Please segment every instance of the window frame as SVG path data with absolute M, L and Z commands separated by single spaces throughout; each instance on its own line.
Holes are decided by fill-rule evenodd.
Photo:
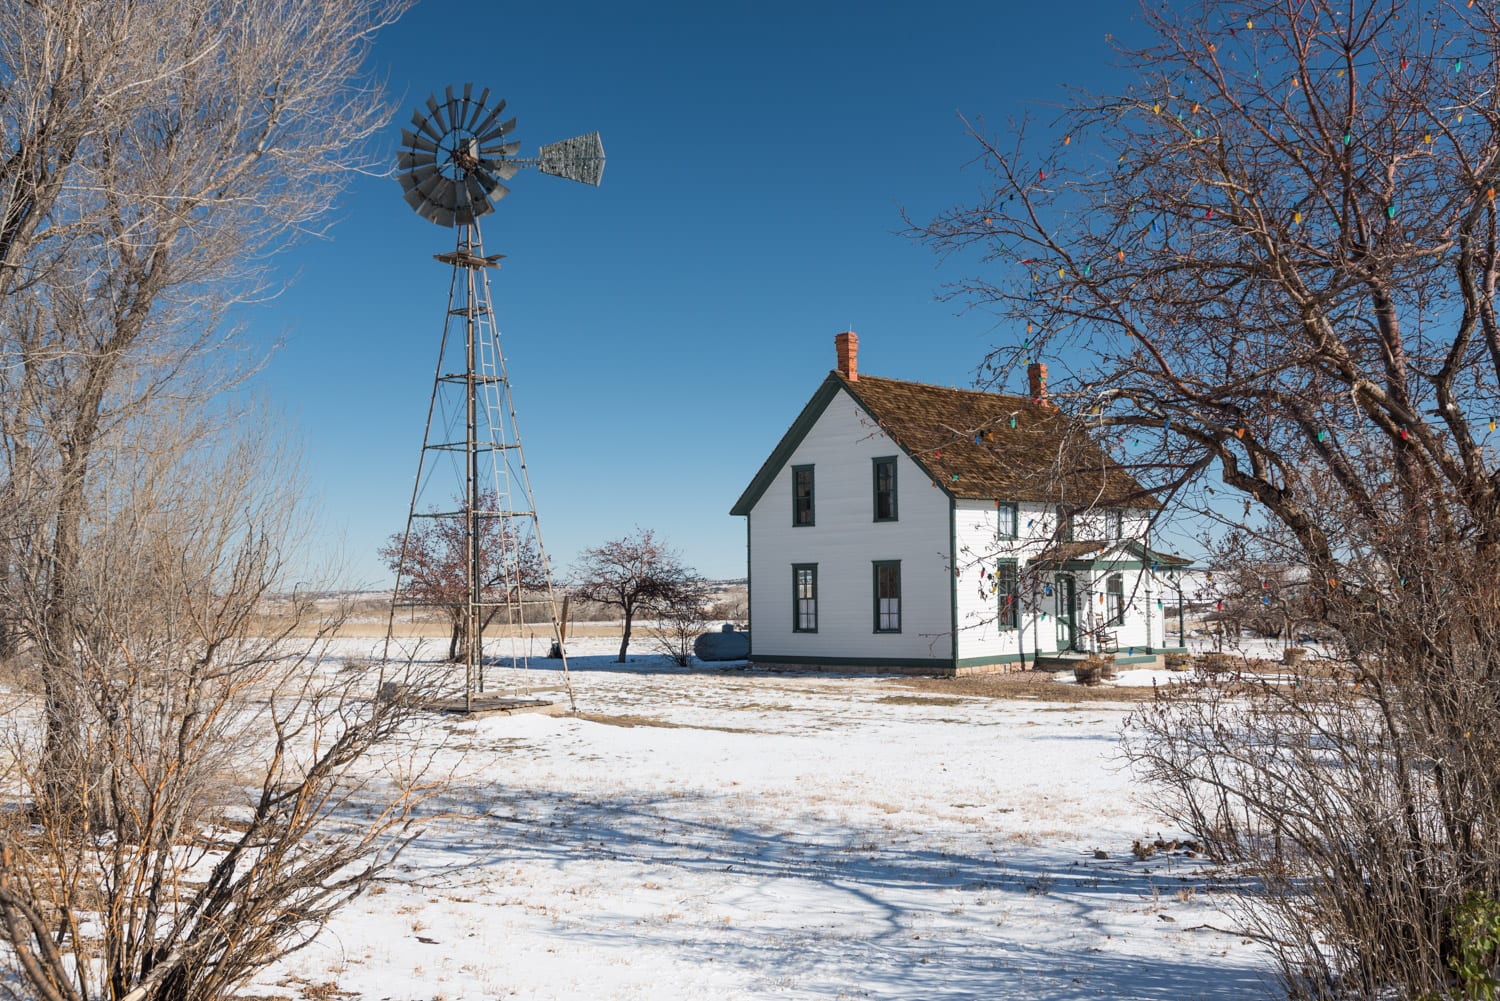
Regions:
M 902 601 L 901 560 L 877 560 L 872 562 L 872 590 L 873 632 L 879 634 L 898 634 L 902 632 Z M 894 613 L 886 612 L 886 621 L 894 620 L 894 626 L 882 627 L 882 615 L 881 574 L 882 570 L 894 570 Z
M 1020 581 L 1018 561 L 1013 559 L 997 560 L 994 570 L 996 586 L 997 614 L 997 627 L 1002 631 L 1014 631 L 1020 628 Z
M 792 565 L 792 574 L 793 584 L 792 591 L 793 633 L 818 633 L 818 563 L 798 563 Z M 810 599 L 802 598 L 800 575 L 804 572 L 810 572 L 811 594 Z M 802 601 L 811 600 L 811 627 L 804 626 Z
M 1112 542 L 1124 541 L 1124 509 L 1119 507 L 1112 507 L 1105 510 L 1105 527 L 1104 531 L 1105 541 Z
M 997 539 L 1015 540 L 1019 538 L 1019 504 L 1014 501 L 1004 501 L 996 500 L 996 535 Z
M 897 481 L 897 455 L 872 457 L 872 491 L 873 521 L 878 523 L 883 522 L 894 522 L 899 520 Z M 890 472 L 888 493 L 889 497 L 889 514 L 883 517 L 880 512 L 881 490 L 880 483 L 882 467 L 888 467 Z
M 792 527 L 812 527 L 816 525 L 815 510 L 816 487 L 815 482 L 815 466 L 812 464 L 792 465 L 792 483 L 791 487 L 792 501 Z M 807 477 L 806 520 L 801 520 L 800 504 L 803 499 L 799 494 L 799 478 L 804 472 Z
M 1057 538 L 1059 542 L 1075 542 L 1075 529 L 1076 511 L 1070 506 L 1062 504 L 1057 504 Z
M 1105 580 L 1105 627 L 1123 626 L 1125 615 L 1124 586 L 1123 573 L 1116 572 L 1108 575 Z

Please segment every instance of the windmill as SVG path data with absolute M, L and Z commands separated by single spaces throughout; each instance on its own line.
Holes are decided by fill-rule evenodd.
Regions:
M 504 255 L 483 253 L 479 222 L 509 190 L 504 183 L 525 167 L 597 187 L 605 164 L 600 135 L 594 132 L 541 147 L 536 158 L 517 158 L 521 143 L 513 140 L 516 118 L 503 119 L 506 103 L 502 98 L 491 107 L 488 87 L 475 98 L 473 84 L 465 83 L 460 94 L 447 86 L 443 100 L 431 94 L 403 132 L 397 174 L 407 203 L 423 218 L 457 231 L 454 251 L 433 256 L 451 269 L 450 290 L 422 448 L 398 564 L 386 640 L 388 661 L 397 605 L 435 602 L 403 600 L 414 523 L 423 518 L 439 519 L 455 535 L 460 528 L 463 553 L 464 712 L 472 713 L 485 688 L 484 630 L 503 611 L 513 645 L 527 618 L 525 609 L 543 606 L 548 612 L 570 707 L 573 697 L 551 577 L 522 446 L 509 377 L 490 298 L 489 276 Z M 458 510 L 418 511 L 424 489 L 435 486 L 445 462 L 462 488 Z M 513 650 L 512 665 L 525 661 Z

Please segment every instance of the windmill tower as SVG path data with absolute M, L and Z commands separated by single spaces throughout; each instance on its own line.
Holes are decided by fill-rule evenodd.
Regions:
M 522 446 L 515 405 L 490 296 L 490 275 L 504 255 L 484 253 L 479 222 L 509 190 L 505 185 L 523 166 L 597 187 L 605 160 L 598 132 L 541 147 L 538 158 L 516 158 L 521 144 L 511 139 L 517 119 L 501 120 L 507 103 L 502 98 L 491 107 L 488 87 L 476 97 L 469 82 L 459 94 L 449 85 L 442 100 L 433 95 L 413 115 L 411 129 L 403 129 L 397 168 L 405 199 L 423 218 L 457 231 L 454 250 L 433 256 L 450 270 L 449 296 L 421 454 L 399 557 L 386 640 L 387 662 L 398 605 L 456 605 L 457 566 L 461 563 L 462 607 L 457 633 L 463 641 L 464 679 L 462 710 L 472 713 L 486 689 L 485 628 L 502 626 L 512 646 L 510 664 L 524 669 L 530 658 L 529 640 L 520 634 L 544 610 L 561 660 L 562 682 L 572 708 L 573 698 L 552 580 Z M 418 550 L 435 550 L 446 557 L 440 567 L 414 565 Z

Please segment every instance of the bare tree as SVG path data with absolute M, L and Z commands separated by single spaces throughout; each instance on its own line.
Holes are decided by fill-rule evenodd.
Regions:
M 448 661 L 462 661 L 467 642 L 468 600 L 467 571 L 469 556 L 467 501 L 457 499 L 458 510 L 444 515 L 433 513 L 418 516 L 409 533 L 392 534 L 379 554 L 400 582 L 396 600 L 440 608 L 448 617 L 451 629 Z M 503 609 L 517 624 L 523 622 L 524 596 L 546 590 L 548 582 L 546 568 L 533 537 L 520 534 L 508 518 L 478 517 L 482 613 L 480 617 L 481 630 L 488 627 Z M 480 496 L 480 510 L 495 511 L 499 505 L 493 493 Z
M 710 613 L 709 604 L 713 592 L 706 580 L 690 570 L 685 572 L 654 611 L 655 621 L 648 632 L 659 648 L 679 666 L 686 667 L 690 665 L 696 639 L 707 627 Z
M 1500 746 L 1500 596 L 1493 572 L 1500 542 L 1500 483 L 1493 438 L 1500 409 L 1500 327 L 1493 307 L 1500 262 L 1495 192 L 1500 185 L 1500 24 L 1492 5 L 1440 0 L 1417 12 L 1394 0 L 1278 0 L 1248 5 L 1206 0 L 1181 15 L 1170 5 L 1142 4 L 1140 16 L 1156 42 L 1119 56 L 1131 85 L 1112 95 L 1076 94 L 1043 135 L 1022 121 L 1002 137 L 972 126 L 987 181 L 982 197 L 917 228 L 940 254 L 980 254 L 992 267 L 951 291 L 1012 320 L 1016 335 L 986 358 L 986 372 L 1001 381 L 1027 357 L 1068 356 L 1075 374 L 1052 387 L 1079 425 L 1097 432 L 1166 505 L 1254 540 L 1238 549 L 1306 580 L 1305 612 L 1337 633 L 1346 670 L 1338 679 L 1267 691 L 1253 704 L 1180 696 L 1143 715 L 1133 750 L 1174 795 L 1173 809 L 1264 880 L 1259 918 L 1296 997 L 1448 996 L 1452 983 L 1471 997 L 1495 979 L 1497 955 L 1476 929 L 1500 907 L 1500 807 L 1492 761 Z
M 252 0 L 151 0 L 121 6 L 64 2 L 6 4 L 0 14 L 0 433 L 5 443 L 0 492 L 19 515 L 6 530 L 0 585 L 40 600 L 9 603 L 8 631 L 41 652 L 49 710 L 47 755 L 61 763 L 77 736 L 69 724 L 79 693 L 66 683 L 80 625 L 74 611 L 83 537 L 89 532 L 88 479 L 111 464 L 116 428 L 157 399 L 203 398 L 232 384 L 245 365 L 226 351 L 221 325 L 229 306 L 267 291 L 267 255 L 315 224 L 351 167 L 362 163 L 361 142 L 387 115 L 377 92 L 361 76 L 373 31 L 399 11 L 405 0 Z
M 391 751 L 411 708 L 364 697 L 359 675 L 332 676 L 320 665 L 308 601 L 293 600 L 287 617 L 271 623 L 256 614 L 266 596 L 285 585 L 286 534 L 298 521 L 282 486 L 296 479 L 267 444 L 255 414 L 220 397 L 252 367 L 223 323 L 230 306 L 270 291 L 269 255 L 316 224 L 386 110 L 361 68 L 375 31 L 402 8 L 404 0 L 154 0 L 118 5 L 61 1 L 0 6 L 0 631 L 10 677 L 0 834 L 0 936 L 15 967 L 7 992 L 54 1001 L 224 998 L 267 963 L 306 942 L 331 912 L 370 883 L 406 841 L 427 788 L 419 760 Z
M 65 762 L 73 789 L 62 790 L 47 750 L 46 697 L 40 692 L 12 692 L 1 732 L 6 764 L 0 773 L 14 808 L 0 811 L 0 931 L 28 997 L 65 1000 L 225 998 L 268 963 L 309 941 L 335 909 L 370 885 L 412 838 L 423 800 L 442 783 L 423 767 L 423 752 L 393 746 L 411 717 L 412 702 L 374 702 L 368 676 L 334 670 L 322 659 L 323 639 L 338 622 L 317 619 L 311 600 L 292 595 L 274 621 L 260 614 L 285 573 L 285 548 L 301 518 L 294 492 L 295 468 L 268 446 L 262 427 L 236 440 L 208 434 L 185 409 L 133 422 L 131 462 L 119 457 L 86 495 L 91 516 L 75 578 L 72 726 L 80 737 Z M 77 823 L 78 788 L 93 810 L 86 830 Z M 409 672 L 399 680 L 419 691 L 432 691 L 431 680 Z M 315 640 L 295 638 L 312 627 Z
M 583 551 L 574 572 L 570 590 L 577 598 L 621 610 L 624 618 L 622 641 L 617 661 L 625 662 L 634 619 L 639 614 L 661 611 L 696 575 L 682 564 L 680 556 L 655 536 L 653 530 L 636 528 L 635 534 Z

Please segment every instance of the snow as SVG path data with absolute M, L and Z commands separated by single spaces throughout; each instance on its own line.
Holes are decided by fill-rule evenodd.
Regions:
M 1130 706 L 991 699 L 912 689 L 898 679 L 775 674 L 707 663 L 683 669 L 644 651 L 620 666 L 611 658 L 616 639 L 573 640 L 572 677 L 581 717 L 522 716 L 432 721 L 457 776 L 395 879 L 349 906 L 314 943 L 268 972 L 250 993 L 294 997 L 306 986 L 330 984 L 367 999 L 743 999 L 760 998 L 1237 999 L 1270 994 L 1268 957 L 1238 935 L 1201 859 L 1159 855 L 1141 863 L 1130 855 L 1132 840 L 1173 834 L 1151 810 L 1119 754 L 1118 734 Z M 1149 671 L 1125 671 L 1121 683 L 1138 683 Z M 556 672 L 532 670 L 529 686 Z

